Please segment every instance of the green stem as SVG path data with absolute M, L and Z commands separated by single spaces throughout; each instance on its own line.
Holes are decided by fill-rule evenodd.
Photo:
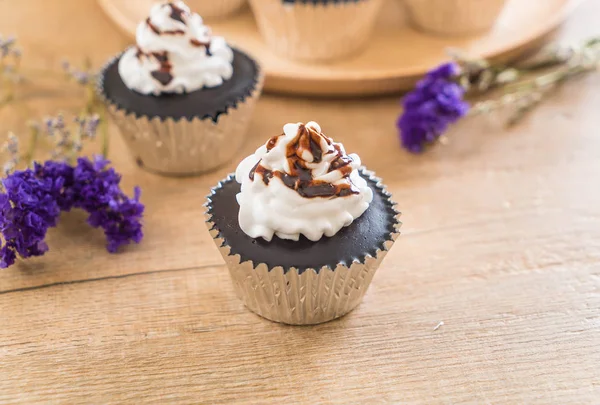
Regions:
M 8 78 L 0 74 L 0 76 L 2 79 L 2 88 L 5 89 L 3 97 L 0 101 L 0 108 L 1 108 L 9 104 L 13 101 L 15 97 L 14 90 L 14 82 Z M 0 65 L 0 69 L 2 69 L 4 65 Z
M 532 80 L 531 87 L 537 88 L 549 86 L 557 83 L 564 80 L 565 78 L 569 76 L 570 69 L 565 70 L 561 69 L 556 71 L 543 75 L 537 77 Z
M 600 37 L 594 37 L 589 39 L 584 43 L 584 47 L 589 48 L 589 47 L 593 47 L 599 44 L 600 44 Z
M 106 119 L 106 109 L 103 104 L 99 109 L 100 126 L 100 130 L 102 141 L 102 147 L 101 152 L 103 157 L 106 158 L 108 157 L 109 147 L 110 142 L 109 138 L 108 129 L 108 123 Z
M 568 70 L 560 69 L 555 71 L 528 79 L 508 86 L 504 90 L 504 94 L 516 94 L 518 93 L 523 94 L 529 92 L 535 92 L 536 90 L 548 88 L 564 80 L 567 76 Z
M 86 115 L 88 115 L 92 113 L 96 104 L 95 89 L 93 85 L 86 85 L 86 98 L 85 111 Z
M 13 99 L 12 95 L 8 95 L 4 97 L 0 100 L 0 109 L 1 109 L 10 103 Z
M 504 92 L 506 94 L 542 88 L 558 83 L 574 75 L 574 71 L 582 69 L 580 68 L 576 68 L 560 69 L 515 83 L 509 85 L 505 87 Z
M 33 163 L 33 159 L 34 157 L 35 151 L 39 138 L 40 128 L 36 125 L 30 125 L 30 144 L 28 149 L 26 153 L 23 157 L 23 160 L 29 164 Z

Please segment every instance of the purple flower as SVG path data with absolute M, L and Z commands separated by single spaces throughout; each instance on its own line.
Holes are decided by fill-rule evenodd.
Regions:
M 138 243 L 142 240 L 143 236 L 142 228 L 140 220 L 144 211 L 144 207 L 139 201 L 141 190 L 137 186 L 134 190 L 134 198 L 130 199 L 122 194 L 114 196 L 105 208 L 91 212 L 88 223 L 94 227 L 100 227 L 104 230 L 107 240 L 107 250 L 110 252 L 116 252 L 120 246 L 133 242 Z
M 0 250 L 0 268 L 6 268 L 14 264 L 14 263 L 16 259 L 16 253 L 13 247 L 6 244 L 7 245 L 1 247 Z
M 414 90 L 406 95 L 403 100 L 404 111 L 397 121 L 397 126 L 400 131 L 400 137 L 402 146 L 411 152 L 416 153 L 422 152 L 426 144 L 433 142 L 447 130 L 449 124 L 454 123 L 468 112 L 470 106 L 463 99 L 465 91 L 455 80 L 459 73 L 459 67 L 454 63 L 446 63 L 429 72 L 422 80 L 418 82 Z
M 56 201 L 56 197 L 61 191 L 51 179 L 38 177 L 32 169 L 15 172 L 2 181 L 5 193 L 0 193 L 0 228 L 5 244 L 0 249 L 0 267 L 7 267 L 14 263 L 17 254 L 23 258 L 43 255 L 49 248 L 44 241 L 48 228 L 55 226 L 60 214 L 60 209 Z
M 43 164 L 36 163 L 33 168 L 12 173 L 2 181 L 5 192 L 0 193 L 0 230 L 5 244 L 0 247 L 0 268 L 5 268 L 13 264 L 17 255 L 23 258 L 43 255 L 49 248 L 44 241 L 48 228 L 56 226 L 61 211 L 68 211 L 74 208 L 81 208 L 89 213 L 88 223 L 94 227 L 99 227 L 103 229 L 107 239 L 107 250 L 112 253 L 116 252 L 120 246 L 132 242 L 139 243 L 143 237 L 141 220 L 145 206 L 139 202 L 140 190 L 135 188 L 133 198 L 128 198 L 119 187 L 121 176 L 111 168 L 107 168 L 109 161 L 99 157 L 92 161 L 87 158 L 79 158 L 75 167 L 63 162 L 48 161 Z
M 34 171 L 39 178 L 47 179 L 52 182 L 53 186 L 57 191 L 55 195 L 56 202 L 61 211 L 70 211 L 73 206 L 75 198 L 74 194 L 73 185 L 74 180 L 73 177 L 74 168 L 64 162 L 51 161 L 47 161 L 42 165 L 38 163 L 34 163 Z
M 139 243 L 143 236 L 141 220 L 145 208 L 139 201 L 141 192 L 139 188 L 134 188 L 134 197 L 130 199 L 121 191 L 119 184 L 122 178 L 113 168 L 105 169 L 110 162 L 100 157 L 96 157 L 93 162 L 86 158 L 79 158 L 74 173 L 74 186 L 76 198 L 74 207 L 85 209 L 90 215 L 87 222 L 92 226 L 103 228 L 107 241 L 107 251 L 116 252 L 120 246 L 133 242 Z

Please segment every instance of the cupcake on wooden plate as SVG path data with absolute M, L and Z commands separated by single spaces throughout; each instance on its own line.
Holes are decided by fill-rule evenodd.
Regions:
M 255 103 L 262 90 L 263 78 L 257 63 L 242 51 L 230 47 L 223 37 L 214 36 L 198 14 L 192 13 L 182 1 L 159 3 L 151 8 L 148 18 L 139 24 L 136 34 L 137 44 L 108 62 L 100 74 L 98 91 L 120 129 L 130 151 L 140 166 L 155 172 L 174 175 L 184 175 L 204 172 L 215 168 L 229 161 L 242 145 Z
M 254 12 L 260 32 L 270 48 L 281 55 L 289 58 L 314 61 L 329 61 L 343 58 L 359 53 L 367 44 L 372 32 L 383 0 L 249 0 Z
M 318 124 L 311 122 L 307 124 L 286 124 L 282 134 L 271 138 L 253 154 L 241 162 L 235 173 L 222 181 L 213 189 L 207 203 L 207 226 L 228 266 L 237 294 L 249 309 L 270 320 L 291 324 L 314 324 L 329 321 L 344 315 L 357 306 L 365 293 L 377 268 L 399 233 L 398 213 L 384 187 L 372 173 L 362 168 L 360 158 L 354 154 L 347 155 L 343 146 L 324 135 Z

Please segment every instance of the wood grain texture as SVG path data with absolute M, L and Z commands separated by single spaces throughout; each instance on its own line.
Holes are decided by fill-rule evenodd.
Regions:
M 0 272 L 0 403 L 51 404 L 101 403 L 380 404 L 537 403 L 541 404 L 598 403 L 600 391 L 600 194 L 596 185 L 600 172 L 599 135 L 600 76 L 590 76 L 566 85 L 518 127 L 505 131 L 499 117 L 468 118 L 451 130 L 450 143 L 415 158 L 398 149 L 394 124 L 398 111 L 397 98 L 332 101 L 265 96 L 260 100 L 242 157 L 290 121 L 317 120 L 327 133 L 360 154 L 365 164 L 383 178 L 403 211 L 404 232 L 380 268 L 363 303 L 352 313 L 337 321 L 314 327 L 287 327 L 266 321 L 245 310 L 236 297 L 221 259 L 204 226 L 201 206 L 210 187 L 236 166 L 234 162 L 215 173 L 192 179 L 167 179 L 143 172 L 130 160 L 115 128 L 112 132 L 112 158 L 128 189 L 139 183 L 147 209 L 145 242 L 113 257 L 104 251 L 102 233 L 81 226 L 85 219 L 79 212 L 65 215 L 49 237 L 50 253 Z M 88 53 L 97 66 L 128 42 L 104 17 L 94 0 L 18 1 L 0 0 L 0 32 L 19 34 L 29 68 L 54 65 L 64 56 L 75 61 Z M 27 89 L 30 108 L 41 116 L 77 107 L 76 93 L 48 79 L 48 90 Z M 589 0 L 559 34 L 565 40 L 596 34 L 600 1 Z M 0 133 L 21 127 L 17 108 L 0 109 Z

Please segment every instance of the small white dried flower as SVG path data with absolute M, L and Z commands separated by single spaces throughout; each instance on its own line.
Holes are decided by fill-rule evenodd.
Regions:
M 499 84 L 504 84 L 513 82 L 519 78 L 519 71 L 513 68 L 508 68 L 499 73 L 496 77 L 496 82 Z
M 4 176 L 8 176 L 15 168 L 16 166 L 15 162 L 11 161 L 7 161 L 9 162 L 4 163 L 2 171 Z

